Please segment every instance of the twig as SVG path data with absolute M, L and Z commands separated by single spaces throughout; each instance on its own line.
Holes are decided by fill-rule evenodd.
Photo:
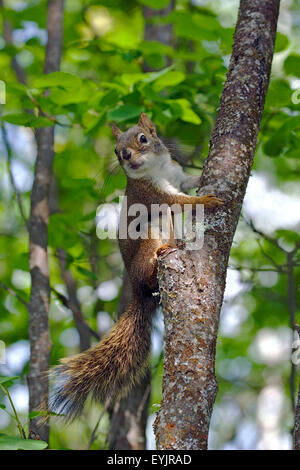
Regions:
M 56 124 L 63 127 L 71 128 L 75 127 L 77 128 L 81 126 L 78 124 L 69 124 L 63 123 L 59 121 L 53 116 L 49 114 L 42 109 L 40 104 L 32 95 L 29 90 L 27 90 L 27 94 L 29 98 L 33 103 L 38 108 L 41 113 L 41 115 L 45 117 L 55 124 Z
M 7 134 L 3 121 L 1 121 L 1 129 L 2 137 L 5 147 L 7 155 L 7 164 L 8 172 L 11 184 L 12 187 L 16 196 L 17 202 L 19 209 L 21 215 L 24 221 L 26 227 L 28 230 L 28 221 L 25 215 L 21 195 L 15 183 L 14 178 L 12 173 L 11 164 L 12 153 L 10 145 L 8 141 Z
M 51 291 L 54 293 L 58 300 L 60 300 L 63 305 L 70 310 L 71 310 L 73 314 L 77 321 L 81 322 L 84 328 L 88 331 L 90 335 L 94 336 L 97 340 L 101 340 L 99 334 L 95 331 L 87 324 L 83 318 L 78 318 L 78 314 L 77 311 L 73 311 L 74 306 L 72 305 L 71 304 L 69 299 L 64 295 L 59 292 L 53 287 L 51 287 Z
M 273 258 L 267 253 L 265 251 L 263 248 L 261 243 L 260 240 L 257 240 L 257 242 L 263 255 L 274 265 L 278 272 L 282 272 L 281 270 L 281 266 L 277 264 Z
M 265 252 L 259 240 L 258 241 L 261 250 L 265 257 L 267 257 L 275 267 L 280 274 L 287 274 L 287 288 L 288 292 L 287 296 L 289 316 L 289 325 L 292 331 L 294 330 L 295 326 L 296 302 L 295 290 L 294 275 L 294 267 L 298 265 L 294 261 L 294 256 L 300 246 L 300 242 L 296 243 L 294 248 L 292 251 L 288 251 L 281 247 L 276 239 L 264 233 L 256 228 L 252 220 L 248 220 L 243 216 L 244 219 L 254 233 L 257 233 L 261 237 L 265 239 L 283 253 L 285 254 L 287 262 L 285 267 L 278 265 L 272 257 Z M 295 393 L 296 366 L 291 360 L 291 368 L 289 380 L 290 389 L 291 406 L 294 413 L 296 406 Z
M 284 273 L 286 272 L 282 270 L 282 266 L 280 266 L 280 271 L 279 269 L 265 268 L 257 268 L 246 266 L 239 266 L 229 265 L 228 268 L 233 269 L 238 271 L 247 270 L 255 272 L 271 272 Z
M 252 220 L 251 219 L 247 219 L 244 214 L 241 214 L 242 217 L 250 228 L 251 228 L 253 232 L 258 234 L 259 235 L 264 238 L 275 246 L 279 249 L 282 250 L 282 248 L 279 244 L 277 240 L 264 233 L 255 227 L 255 226 Z
M 111 401 L 111 397 L 107 399 L 104 405 L 104 407 L 93 430 L 88 444 L 87 449 L 88 450 L 90 449 L 93 443 L 97 436 L 97 431 L 100 423 L 103 417 L 107 411 L 110 405 Z
M 137 420 L 139 420 L 140 422 L 142 415 L 143 411 L 148 398 L 151 391 L 151 384 L 148 384 L 146 388 L 143 396 L 138 408 L 137 413 Z

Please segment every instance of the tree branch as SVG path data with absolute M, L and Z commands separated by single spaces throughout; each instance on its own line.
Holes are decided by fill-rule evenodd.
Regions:
M 206 449 L 211 415 L 217 391 L 217 384 L 214 368 L 216 343 L 220 311 L 223 299 L 227 267 L 230 249 L 237 224 L 253 161 L 255 148 L 269 80 L 280 0 L 241 0 L 230 65 L 211 142 L 210 153 L 203 170 L 200 187 L 200 194 L 213 193 L 222 198 L 224 202 L 223 208 L 205 214 L 205 237 L 202 249 L 191 251 L 179 249 L 159 261 L 158 275 L 166 328 L 163 392 L 163 399 L 155 424 L 157 449 Z
M 62 249 L 58 249 L 57 253 L 62 277 L 67 289 L 68 294 L 67 305 L 66 305 L 72 312 L 76 328 L 78 332 L 80 340 L 80 348 L 82 352 L 90 347 L 90 338 L 91 334 L 100 340 L 99 335 L 91 329 L 84 319 L 79 302 L 76 291 L 76 283 L 72 275 L 71 271 L 66 268 L 66 252 Z M 58 294 L 55 290 L 56 295 Z
M 48 380 L 45 375 L 49 367 L 51 345 L 50 341 L 48 320 L 50 297 L 49 270 L 47 248 L 47 234 L 49 214 L 49 197 L 54 153 L 53 149 L 54 139 L 54 127 L 39 128 L 36 133 L 37 153 L 34 181 L 31 196 L 31 210 L 29 226 L 30 256 L 31 291 L 29 307 L 30 316 L 29 327 L 30 351 L 30 363 L 28 380 L 29 388 L 29 412 L 36 410 L 42 405 L 47 409 L 48 399 Z M 62 47 L 63 25 L 63 0 L 48 0 L 47 15 L 47 25 L 48 39 L 45 58 L 44 73 L 49 73 L 59 70 Z M 38 427 L 36 419 L 32 419 L 29 426 L 30 435 L 38 435 L 42 439 L 48 442 L 49 430 L 49 424 L 45 423 Z
M 1 281 L 0 282 L 0 287 L 7 291 L 7 292 L 15 297 L 28 309 L 28 303 L 16 292 L 11 288 L 5 284 Z
M 295 423 L 293 437 L 293 446 L 294 450 L 300 450 L 300 381 L 299 383 L 298 398 L 295 413 Z M 296 324 L 295 325 L 295 329 L 298 335 L 299 340 L 300 338 L 300 326 Z M 299 348 L 299 344 L 297 344 L 297 348 Z

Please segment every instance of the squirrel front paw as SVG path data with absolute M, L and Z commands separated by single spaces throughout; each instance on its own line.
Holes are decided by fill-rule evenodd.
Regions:
M 156 253 L 158 257 L 163 258 L 167 256 L 170 253 L 177 250 L 177 247 L 169 245 L 170 244 L 165 244 L 163 245 L 157 249 Z
M 219 198 L 212 194 L 207 194 L 207 195 L 200 197 L 201 201 L 198 202 L 202 203 L 207 208 L 213 208 L 223 206 L 223 201 Z

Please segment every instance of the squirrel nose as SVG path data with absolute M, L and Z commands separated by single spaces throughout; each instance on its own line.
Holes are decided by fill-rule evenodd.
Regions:
M 123 149 L 122 151 L 122 155 L 123 159 L 128 160 L 131 158 L 131 152 L 126 150 L 127 149 Z

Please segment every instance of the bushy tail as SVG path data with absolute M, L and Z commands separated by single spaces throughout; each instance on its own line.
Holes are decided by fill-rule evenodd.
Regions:
M 81 412 L 87 397 L 91 393 L 93 398 L 102 401 L 108 398 L 114 398 L 126 395 L 131 387 L 140 381 L 146 369 L 149 355 L 152 323 L 152 315 L 155 305 L 152 299 L 141 299 L 134 297 L 125 311 L 109 333 L 94 347 L 71 358 L 62 359 L 60 365 L 52 369 L 50 376 L 52 384 L 50 388 L 49 410 L 56 413 L 65 414 L 68 419 L 72 419 L 78 416 Z

